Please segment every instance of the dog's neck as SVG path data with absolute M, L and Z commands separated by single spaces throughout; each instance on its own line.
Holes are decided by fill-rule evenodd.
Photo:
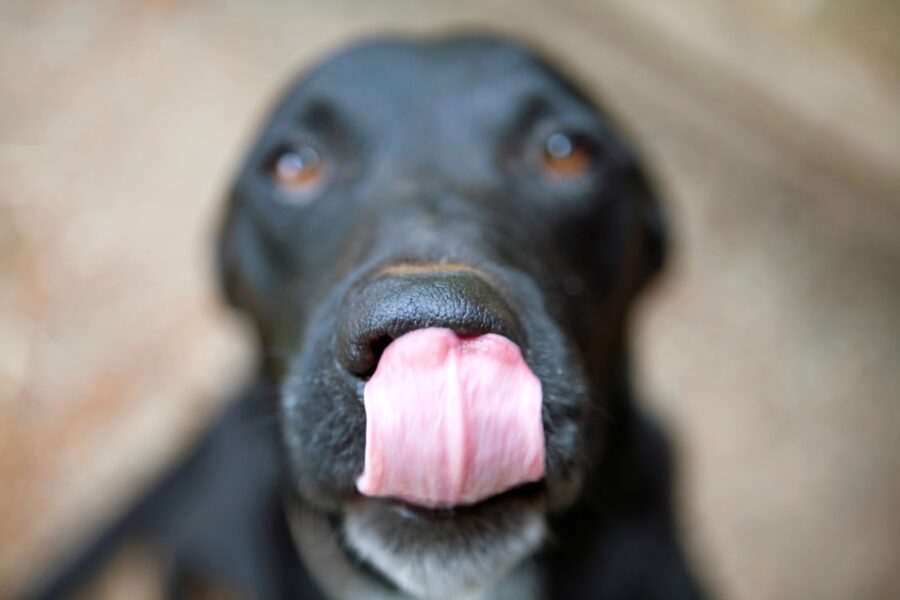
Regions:
M 330 521 L 329 516 L 293 499 L 286 504 L 286 513 L 292 537 L 303 561 L 315 581 L 328 598 L 344 600 L 412 600 L 413 597 L 399 590 L 357 563 L 340 541 L 341 531 Z M 488 588 L 460 595 L 457 600 L 533 600 L 539 597 L 540 583 L 536 569 L 521 565 L 499 582 Z

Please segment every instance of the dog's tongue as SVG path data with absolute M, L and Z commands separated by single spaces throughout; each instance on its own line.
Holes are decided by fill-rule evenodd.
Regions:
M 356 485 L 364 495 L 398 498 L 428 508 L 472 504 L 522 484 L 542 479 L 544 472 L 544 439 L 541 415 L 541 384 L 524 361 L 517 346 L 504 337 L 492 334 L 464 338 L 447 329 L 429 328 L 406 333 L 387 346 L 364 393 L 367 422 L 365 468 Z

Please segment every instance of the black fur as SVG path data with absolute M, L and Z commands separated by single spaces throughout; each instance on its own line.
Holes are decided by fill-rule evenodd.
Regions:
M 519 44 L 485 37 L 456 37 L 433 42 L 381 41 L 357 46 L 329 60 L 293 86 L 265 125 L 233 186 L 218 251 L 225 294 L 257 327 L 262 358 L 258 383 L 216 424 L 191 458 L 104 536 L 96 547 L 35 596 L 61 597 L 128 534 L 142 535 L 170 559 L 173 595 L 184 595 L 204 581 L 224 581 L 257 598 L 321 598 L 288 533 L 284 507 L 299 506 L 320 516 L 340 541 L 345 560 L 377 589 L 398 591 L 394 576 L 361 557 L 346 533 L 348 515 L 359 515 L 371 535 L 400 552 L 440 556 L 449 569 L 474 569 L 472 556 L 490 556 L 501 536 L 514 536 L 525 520 L 539 514 L 548 523 L 548 537 L 529 568 L 537 573 L 543 598 L 697 598 L 701 596 L 684 563 L 671 514 L 671 470 L 665 437 L 635 406 L 629 381 L 627 323 L 634 297 L 664 264 L 666 245 L 663 215 L 634 151 L 606 113 L 557 70 Z M 544 387 L 545 481 L 466 509 L 432 514 L 388 501 L 361 499 L 353 485 L 362 468 L 366 421 L 359 394 L 385 343 L 407 330 L 440 325 L 466 333 L 499 332 L 515 340 Z M 555 131 L 573 132 L 593 140 L 596 165 L 585 176 L 563 181 L 549 180 L 536 169 L 542 142 Z M 269 176 L 274 156 L 301 143 L 315 145 L 326 164 L 326 183 L 309 194 L 281 190 Z M 389 274 L 390 267 L 398 265 L 431 265 L 428 272 Z

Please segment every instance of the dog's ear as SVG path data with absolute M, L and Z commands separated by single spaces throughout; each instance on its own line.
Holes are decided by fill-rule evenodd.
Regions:
M 643 288 L 661 272 L 667 261 L 670 243 L 670 234 L 667 217 L 664 212 L 655 185 L 641 165 L 641 161 L 635 160 L 627 167 L 626 177 L 629 193 L 635 206 L 641 232 L 641 274 L 639 280 L 639 289 Z
M 228 201 L 216 242 L 216 258 L 219 284 L 225 298 L 231 306 L 248 314 L 257 324 L 277 313 L 277 299 L 283 296 L 278 283 L 286 279 L 280 271 L 284 266 L 280 261 L 278 252 L 266 244 L 266 236 L 261 234 L 259 223 L 241 201 L 237 191 L 233 191 Z
M 228 304 L 237 308 L 244 308 L 240 300 L 241 276 L 242 269 L 240 260 L 236 209 L 234 199 L 229 199 L 217 233 L 216 244 L 216 268 L 220 289 Z
M 216 255 L 219 284 L 225 298 L 230 305 L 253 315 L 266 312 L 265 299 L 273 295 L 273 285 L 276 279 L 273 273 L 273 260 L 267 252 L 252 216 L 243 209 L 234 192 L 229 199 L 218 234 Z

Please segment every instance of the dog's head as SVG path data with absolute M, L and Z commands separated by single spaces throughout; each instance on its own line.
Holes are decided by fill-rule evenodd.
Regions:
M 234 184 L 220 246 L 224 286 L 231 301 L 253 318 L 279 388 L 281 428 L 295 493 L 303 503 L 328 516 L 347 549 L 370 570 L 413 595 L 439 595 L 490 583 L 538 548 L 544 535 L 546 513 L 570 507 L 606 444 L 611 385 L 623 363 L 623 325 L 632 299 L 664 261 L 664 238 L 657 204 L 631 149 L 603 111 L 555 69 L 523 46 L 501 40 L 468 37 L 429 42 L 385 41 L 358 46 L 329 60 L 294 85 L 264 126 Z M 365 497 L 356 487 L 366 458 L 367 424 L 364 390 L 389 344 L 412 331 L 438 329 L 463 336 L 499 335 L 519 348 L 525 364 L 540 382 L 543 467 L 539 480 L 456 506 L 418 506 L 407 499 Z M 417 455 L 391 459 L 415 462 Z

